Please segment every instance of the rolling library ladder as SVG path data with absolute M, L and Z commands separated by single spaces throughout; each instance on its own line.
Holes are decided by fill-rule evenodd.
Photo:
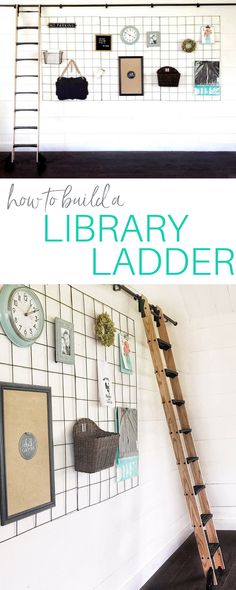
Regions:
M 12 152 L 6 161 L 6 168 L 13 169 L 16 159 L 16 154 L 20 151 L 32 151 L 35 155 L 35 160 L 39 170 L 44 170 L 46 161 L 39 151 L 40 102 L 40 24 L 41 10 L 40 6 L 34 5 L 16 5 L 15 61 L 14 113 L 13 134 Z
M 114 284 L 113 288 L 116 292 L 122 289 L 138 300 L 139 310 L 142 318 L 156 378 L 161 397 L 169 432 L 186 500 L 203 569 L 206 578 L 207 590 L 218 585 L 216 571 L 221 571 L 225 569 L 223 557 L 209 504 L 197 454 L 179 380 L 171 345 L 166 326 L 166 320 L 177 324 L 163 313 L 160 307 L 151 305 L 144 296 L 136 295 L 126 287 Z
M 225 568 L 221 550 L 213 520 L 199 463 L 184 401 L 172 350 L 162 310 L 158 307 L 151 310 L 147 299 L 141 298 L 138 303 L 142 317 L 148 344 L 165 414 L 171 440 L 190 516 L 204 573 L 208 579 L 209 588 L 212 580 L 213 584 L 217 585 L 215 570 Z

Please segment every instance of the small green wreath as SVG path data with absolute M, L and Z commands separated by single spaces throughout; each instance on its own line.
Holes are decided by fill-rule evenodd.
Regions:
M 114 340 L 115 336 L 116 328 L 114 323 L 107 312 L 106 312 L 99 314 L 96 320 L 96 335 L 98 339 L 103 345 L 108 347 L 114 344 Z
M 182 43 L 182 50 L 188 53 L 190 53 L 196 50 L 196 47 L 197 45 L 195 40 L 187 38 Z

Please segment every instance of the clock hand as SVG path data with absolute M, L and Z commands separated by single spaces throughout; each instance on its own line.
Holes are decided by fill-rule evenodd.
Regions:
M 27 316 L 32 306 L 30 303 L 28 310 L 24 315 L 26 315 Z
M 28 316 L 39 311 L 39 309 L 35 309 L 31 311 L 28 311 L 26 314 L 25 312 L 25 316 Z

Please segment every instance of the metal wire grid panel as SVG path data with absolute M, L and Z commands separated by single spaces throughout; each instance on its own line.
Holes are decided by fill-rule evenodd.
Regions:
M 148 100 L 177 101 L 211 101 L 220 100 L 220 96 L 196 96 L 194 89 L 194 60 L 207 60 L 220 61 L 220 16 L 180 16 L 126 17 L 101 17 L 97 16 L 51 17 L 42 16 L 41 22 L 42 42 L 42 50 L 63 50 L 63 62 L 62 66 L 45 65 L 42 61 L 42 99 L 46 101 L 58 101 L 55 91 L 55 82 L 69 59 L 76 59 L 79 68 L 88 81 L 89 85 L 88 101 L 144 101 Z M 144 96 L 119 96 L 119 89 L 118 56 L 139 55 L 144 55 Z M 171 87 L 162 88 L 158 86 L 156 72 L 160 67 L 168 65 L 177 68 L 181 74 L 180 83 L 177 88 Z M 139 40 L 133 45 L 128 47 L 121 41 L 120 32 L 124 26 L 130 24 L 135 25 L 140 31 Z M 112 51 L 103 52 L 95 50 L 95 34 L 112 34 Z M 207 45 L 201 43 L 201 27 L 206 25 L 215 26 L 215 43 Z M 160 31 L 161 39 L 160 47 L 147 47 L 146 36 L 147 31 Z M 187 38 L 193 38 L 197 43 L 197 50 L 191 53 L 185 53 L 181 48 L 181 43 Z M 66 29 L 53 29 L 48 27 L 50 22 L 58 23 L 63 22 L 72 22 L 76 24 L 76 28 Z M 105 70 L 103 76 L 99 77 L 98 72 L 100 68 Z
M 13 345 L 1 330 L 0 337 L 0 380 L 10 382 L 48 386 L 52 387 L 52 402 L 56 504 L 55 508 L 31 516 L 0 528 L 0 543 L 8 540 L 44 524 L 74 512 L 102 502 L 120 494 L 138 485 L 138 477 L 117 483 L 115 467 L 93 474 L 79 473 L 74 470 L 74 458 L 72 432 L 73 426 L 76 420 L 83 417 L 88 417 L 93 420 L 104 430 L 115 431 L 115 409 L 100 406 L 98 398 L 97 360 L 106 360 L 112 367 L 116 406 L 137 408 L 137 388 L 135 330 L 134 320 L 123 314 L 105 305 L 93 297 L 86 295 L 76 287 L 67 285 L 32 286 L 42 302 L 45 313 L 45 327 L 39 340 L 30 348 L 19 348 Z M 55 348 L 54 325 L 55 316 L 74 323 L 75 347 L 75 365 L 68 365 L 55 362 Z M 117 333 L 114 347 L 106 348 L 95 339 L 94 324 L 95 316 L 105 311 L 110 314 L 117 328 Z M 119 330 L 129 335 L 132 353 L 133 375 L 127 375 L 120 372 L 118 337 Z

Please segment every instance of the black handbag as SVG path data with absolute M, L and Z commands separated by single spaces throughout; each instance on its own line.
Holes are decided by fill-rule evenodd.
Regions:
M 88 83 L 85 77 L 82 76 L 78 67 L 74 60 L 70 60 L 67 65 L 63 71 L 61 76 L 57 79 L 56 84 L 56 94 L 59 100 L 77 99 L 82 100 L 86 99 L 88 95 Z M 79 75 L 79 77 L 64 77 L 64 75 L 67 71 L 69 67 L 74 67 Z

